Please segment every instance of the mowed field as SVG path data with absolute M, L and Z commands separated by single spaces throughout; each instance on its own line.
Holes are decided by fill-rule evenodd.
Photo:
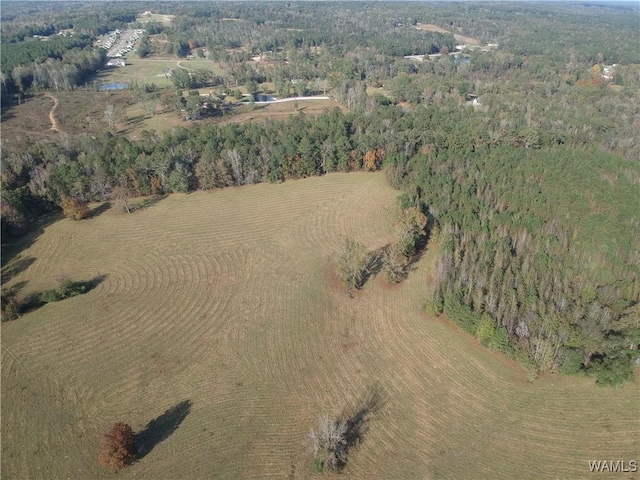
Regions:
M 475 38 L 466 36 L 456 33 L 450 31 L 432 24 L 420 24 L 420 23 L 415 26 L 416 29 L 420 30 L 437 32 L 442 33 L 452 33 L 456 41 L 464 43 L 471 46 L 476 46 L 480 45 L 480 41 Z
M 390 242 L 397 194 L 380 174 L 357 173 L 172 196 L 128 215 L 116 206 L 85 222 L 51 221 L 5 266 L 5 272 L 20 261 L 26 266 L 7 281 L 8 285 L 24 282 L 23 293 L 53 287 L 60 276 L 84 281 L 101 276 L 103 280 L 89 293 L 46 306 L 2 325 L 2 478 L 114 478 L 96 463 L 99 437 L 112 422 L 125 421 L 138 431 L 151 423 L 144 457 L 117 475 L 122 479 L 206 479 L 307 478 L 314 476 L 306 438 L 320 415 L 352 414 L 376 394 L 360 444 L 353 448 L 343 478 L 364 479 L 588 478 L 588 460 L 640 460 L 640 405 L 638 381 L 615 389 L 598 387 L 583 377 L 548 376 L 530 384 L 519 365 L 487 350 L 445 320 L 426 317 L 421 311 L 438 252 L 437 242 L 429 246 L 404 284 L 390 288 L 380 275 L 349 299 L 334 276 L 335 256 L 345 238 L 355 239 L 374 249 Z M 635 478 L 626 474 L 615 474 L 612 478 Z
M 172 85 L 171 79 L 168 73 L 171 69 L 184 68 L 188 70 L 199 69 L 209 69 L 215 72 L 218 68 L 217 64 L 213 62 L 203 60 L 199 61 L 183 60 L 172 58 L 153 57 L 149 58 L 139 58 L 134 55 L 130 55 L 125 59 L 127 64 L 123 67 L 107 67 L 94 77 L 94 81 L 99 84 L 106 83 L 126 83 L 128 84 L 136 82 L 141 85 L 146 84 L 154 84 L 160 87 L 163 87 Z

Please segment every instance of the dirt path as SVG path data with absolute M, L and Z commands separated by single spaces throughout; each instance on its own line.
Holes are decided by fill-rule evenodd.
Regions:
M 49 114 L 49 118 L 52 125 L 50 130 L 62 133 L 64 133 L 59 127 L 59 125 L 55 117 L 55 111 L 57 108 L 59 104 L 59 102 L 57 98 L 50 94 L 45 94 L 46 97 L 51 99 L 55 102 Z
M 178 61 L 177 64 L 178 67 L 188 71 L 192 71 L 192 70 L 182 65 L 181 66 L 182 61 Z

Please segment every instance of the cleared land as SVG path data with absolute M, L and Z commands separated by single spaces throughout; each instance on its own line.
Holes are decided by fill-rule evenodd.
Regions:
M 419 30 L 430 31 L 442 33 L 452 33 L 456 41 L 461 42 L 467 45 L 476 46 L 480 45 L 480 41 L 478 39 L 458 34 L 432 24 L 418 24 L 414 27 Z
M 176 16 L 174 15 L 159 14 L 153 13 L 149 15 L 141 14 L 137 16 L 136 21 L 142 23 L 153 22 L 157 22 L 162 23 L 169 26 Z
M 195 122 L 185 122 L 173 111 L 158 103 L 158 114 L 151 115 L 142 103 L 138 103 L 133 92 L 128 90 L 95 92 L 77 90 L 69 92 L 56 92 L 55 97 L 59 100 L 56 107 L 52 96 L 36 95 L 21 104 L 2 110 L 2 135 L 4 139 L 18 143 L 36 138 L 55 138 L 62 132 L 70 134 L 84 133 L 99 134 L 109 127 L 105 118 L 105 111 L 108 105 L 115 105 L 118 116 L 116 131 L 135 139 L 143 129 L 163 132 L 178 126 L 190 125 Z M 311 115 L 317 115 L 336 107 L 346 110 L 342 105 L 333 100 L 318 100 L 308 101 L 300 100 L 296 102 L 277 103 L 266 105 L 255 105 L 253 110 L 247 106 L 234 107 L 230 112 L 223 116 L 204 119 L 197 122 L 228 123 L 244 123 L 272 118 L 285 119 L 301 111 Z M 59 131 L 52 130 L 51 113 L 53 111 Z M 207 92 L 212 89 L 202 89 Z
M 397 213 L 393 207 L 398 192 L 389 188 L 381 174 L 333 174 L 279 185 L 260 185 L 169 197 L 127 216 L 117 206 L 83 223 L 63 220 L 46 223 L 39 235 L 28 239 L 3 270 L 20 266 L 8 283 L 26 282 L 24 293 L 52 287 L 59 276 L 82 280 L 104 275 L 104 280 L 87 294 L 48 305 L 2 327 L 2 476 L 8 478 L 113 478 L 96 464 L 99 435 L 113 421 L 127 421 L 137 430 L 177 405 L 181 415 L 161 417 L 157 440 L 142 460 L 119 474 L 118 478 L 311 478 L 311 457 L 304 444 L 320 413 L 338 414 L 347 407 L 354 408 L 375 388 L 384 400 L 370 420 L 361 445 L 353 450 L 344 477 L 368 479 L 463 478 L 589 478 L 588 459 L 636 459 L 640 450 L 638 382 L 615 389 L 599 388 L 586 378 L 551 376 L 529 384 L 521 367 L 485 349 L 447 322 L 420 313 L 438 249 L 431 244 L 405 283 L 391 288 L 378 276 L 350 300 L 334 278 L 332 262 L 346 236 L 376 249 L 387 242 Z
M 53 138 L 59 136 L 62 132 L 70 134 L 84 133 L 97 134 L 103 132 L 108 125 L 105 119 L 105 111 L 108 105 L 114 105 L 118 112 L 124 112 L 127 105 L 135 100 L 131 91 L 121 91 L 101 92 L 76 90 L 67 92 L 55 92 L 56 104 L 53 96 L 39 94 L 29 98 L 20 105 L 15 105 L 2 111 L 2 137 L 8 141 L 19 143 L 28 139 Z M 51 112 L 55 118 L 58 131 L 52 130 Z M 134 126 L 137 119 L 133 118 L 128 121 Z M 120 118 L 118 128 L 125 128 Z
M 112 82 L 117 83 L 125 83 L 129 84 L 136 83 L 140 85 L 147 84 L 154 84 L 160 87 L 163 87 L 172 85 L 170 71 L 179 68 L 190 70 L 203 69 L 211 70 L 215 73 L 220 73 L 220 67 L 218 63 L 208 60 L 196 59 L 198 60 L 185 60 L 177 58 L 164 58 L 160 57 L 142 58 L 138 58 L 133 54 L 129 54 L 125 59 L 127 64 L 123 67 L 107 67 L 97 74 L 91 82 L 98 85 Z
M 268 119 L 286 119 L 292 115 L 296 115 L 300 112 L 310 115 L 319 115 L 326 111 L 337 107 L 344 111 L 348 110 L 335 100 L 301 100 L 288 102 L 254 105 L 253 109 L 248 106 L 240 106 L 234 107 L 224 115 L 186 122 L 180 119 L 175 112 L 165 109 L 159 113 L 151 116 L 138 104 L 130 106 L 126 111 L 128 121 L 124 128 L 123 132 L 132 138 L 136 139 L 142 130 L 155 130 L 161 132 L 169 130 L 174 127 L 205 123 L 227 124 L 231 123 L 240 124 Z

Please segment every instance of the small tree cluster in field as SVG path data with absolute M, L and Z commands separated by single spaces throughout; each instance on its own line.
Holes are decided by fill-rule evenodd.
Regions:
M 55 288 L 39 292 L 35 292 L 25 297 L 19 296 L 17 288 L 3 289 L 1 307 L 2 321 L 12 320 L 18 317 L 23 313 L 40 307 L 45 304 L 60 301 L 78 295 L 85 293 L 91 289 L 95 280 L 75 282 L 68 279 L 62 279 Z
M 45 290 L 39 294 L 38 299 L 41 303 L 51 303 L 85 293 L 88 289 L 86 282 L 74 282 L 68 279 L 62 279 L 55 289 Z
M 426 234 L 427 218 L 425 214 L 420 211 L 417 207 L 411 207 L 404 210 L 400 220 L 396 226 L 394 234 L 398 251 L 404 256 L 409 257 L 416 253 L 420 241 Z
M 350 240 L 346 240 L 345 244 L 339 256 L 338 263 L 338 273 L 343 284 L 349 289 L 356 289 L 361 287 L 368 273 L 368 264 L 370 260 L 370 255 L 365 246 L 357 242 Z
M 317 429 L 311 431 L 310 436 L 311 445 L 315 458 L 314 466 L 318 472 L 338 471 L 343 468 L 347 461 L 348 442 L 347 437 L 348 429 L 346 424 L 337 420 L 333 420 L 326 416 L 321 418 Z
M 16 291 L 13 289 L 3 289 L 1 293 L 0 304 L 1 311 L 0 312 L 2 318 L 1 319 L 3 322 L 12 320 L 18 317 L 20 312 L 20 303 L 17 297 Z
M 119 421 L 110 427 L 103 437 L 100 444 L 99 461 L 103 466 L 113 471 L 116 471 L 132 463 L 135 455 L 135 436 L 133 431 L 129 425 Z
M 420 242 L 426 234 L 427 218 L 417 207 L 409 207 L 404 210 L 400 220 L 397 224 L 394 233 L 395 241 L 384 250 L 382 258 L 382 266 L 389 284 L 396 284 L 402 281 L 406 276 L 406 270 L 412 256 L 416 253 Z
M 89 214 L 89 209 L 87 203 L 80 200 L 72 196 L 62 197 L 60 201 L 61 208 L 62 207 L 64 216 L 78 221 L 87 218 Z
M 385 248 L 382 257 L 382 267 L 389 284 L 394 285 L 400 282 L 406 278 L 406 268 L 409 260 L 401 252 L 396 243 L 389 245 Z

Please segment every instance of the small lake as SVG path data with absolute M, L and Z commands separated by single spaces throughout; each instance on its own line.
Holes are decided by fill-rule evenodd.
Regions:
M 118 83 L 110 82 L 112 83 L 108 83 L 98 86 L 98 91 L 119 90 L 127 89 L 129 88 L 129 84 L 125 83 Z

